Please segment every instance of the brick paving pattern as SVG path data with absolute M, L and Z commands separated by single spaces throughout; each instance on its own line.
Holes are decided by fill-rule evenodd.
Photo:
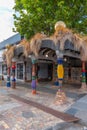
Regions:
M 63 123 L 64 123 L 64 121 L 60 119 L 53 116 L 52 115 L 42 111 L 41 110 L 34 107 L 21 102 L 14 99 L 9 96 L 9 94 L 14 94 L 22 97 L 26 99 L 29 99 L 36 102 L 40 103 L 56 110 L 58 110 L 64 112 L 68 110 L 75 101 L 76 99 L 71 97 L 67 97 L 67 101 L 66 103 L 62 105 L 58 105 L 58 106 L 54 103 L 55 97 L 55 93 L 50 93 L 42 91 L 37 91 L 38 94 L 36 95 L 32 95 L 31 93 L 31 89 L 17 86 L 17 89 L 7 88 L 3 86 L 0 86 L 0 130 L 57 130 L 58 128 L 58 124 Z M 56 88 L 51 88 L 54 90 L 56 90 Z M 62 128 L 61 130 L 63 130 Z

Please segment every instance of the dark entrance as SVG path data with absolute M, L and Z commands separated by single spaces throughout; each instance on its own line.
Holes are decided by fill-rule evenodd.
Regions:
M 48 65 L 48 80 L 51 81 L 53 77 L 53 65 L 54 64 L 50 63 Z

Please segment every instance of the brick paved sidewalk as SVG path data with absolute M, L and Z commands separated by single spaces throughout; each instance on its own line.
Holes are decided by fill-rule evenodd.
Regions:
M 65 111 L 70 108 L 70 107 L 75 101 L 75 99 L 69 96 L 68 98 L 67 96 L 67 103 L 63 105 L 56 105 L 54 102 L 55 97 L 55 93 L 49 93 L 45 91 L 45 92 L 40 91 L 39 90 L 37 95 L 32 95 L 30 89 L 19 86 L 17 86 L 17 89 L 7 88 L 3 86 L 0 86 L 0 130 L 57 130 L 58 126 L 58 124 L 63 123 L 63 120 L 59 119 L 55 117 L 50 114 L 44 112 L 39 109 L 36 108 L 18 101 L 10 97 L 9 94 L 14 94 L 22 97 L 26 99 L 31 99 L 29 100 L 35 101 L 52 108 L 61 111 Z

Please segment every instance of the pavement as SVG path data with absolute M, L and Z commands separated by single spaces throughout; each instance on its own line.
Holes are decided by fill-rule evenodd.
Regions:
M 87 94 L 86 96 L 87 92 L 85 91 L 77 91 L 79 90 L 78 86 L 76 89 L 76 84 L 74 88 L 73 86 L 75 85 L 70 85 L 66 84 L 64 85 L 63 90 L 65 91 L 67 98 L 67 100 L 65 104 L 59 105 L 55 104 L 55 96 L 58 88 L 56 87 L 58 86 L 54 86 L 49 83 L 42 83 L 38 84 L 37 90 L 37 94 L 36 95 L 32 95 L 31 91 L 31 87 L 29 83 L 24 84 L 22 83 L 18 83 L 16 89 L 8 88 L 3 84 L 0 85 L 0 130 L 87 130 Z M 28 104 L 28 105 L 24 103 L 14 99 L 9 96 L 9 94 L 14 94 L 25 99 L 37 102 L 41 104 L 56 110 L 74 115 L 80 118 L 80 121 L 77 123 L 68 123 L 52 115 L 47 113 Z

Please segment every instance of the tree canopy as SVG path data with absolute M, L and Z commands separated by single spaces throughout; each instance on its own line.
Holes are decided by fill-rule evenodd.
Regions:
M 15 0 L 15 4 L 14 9 L 16 11 L 14 15 L 14 21 L 15 29 L 12 30 L 19 32 L 21 35 L 25 35 L 25 37 L 29 39 L 30 38 L 36 33 L 38 32 L 42 32 L 48 35 L 52 34 L 54 31 L 54 26 L 57 21 L 64 21 L 68 28 L 73 29 L 80 33 L 87 34 L 87 0 L 52 0 Z

